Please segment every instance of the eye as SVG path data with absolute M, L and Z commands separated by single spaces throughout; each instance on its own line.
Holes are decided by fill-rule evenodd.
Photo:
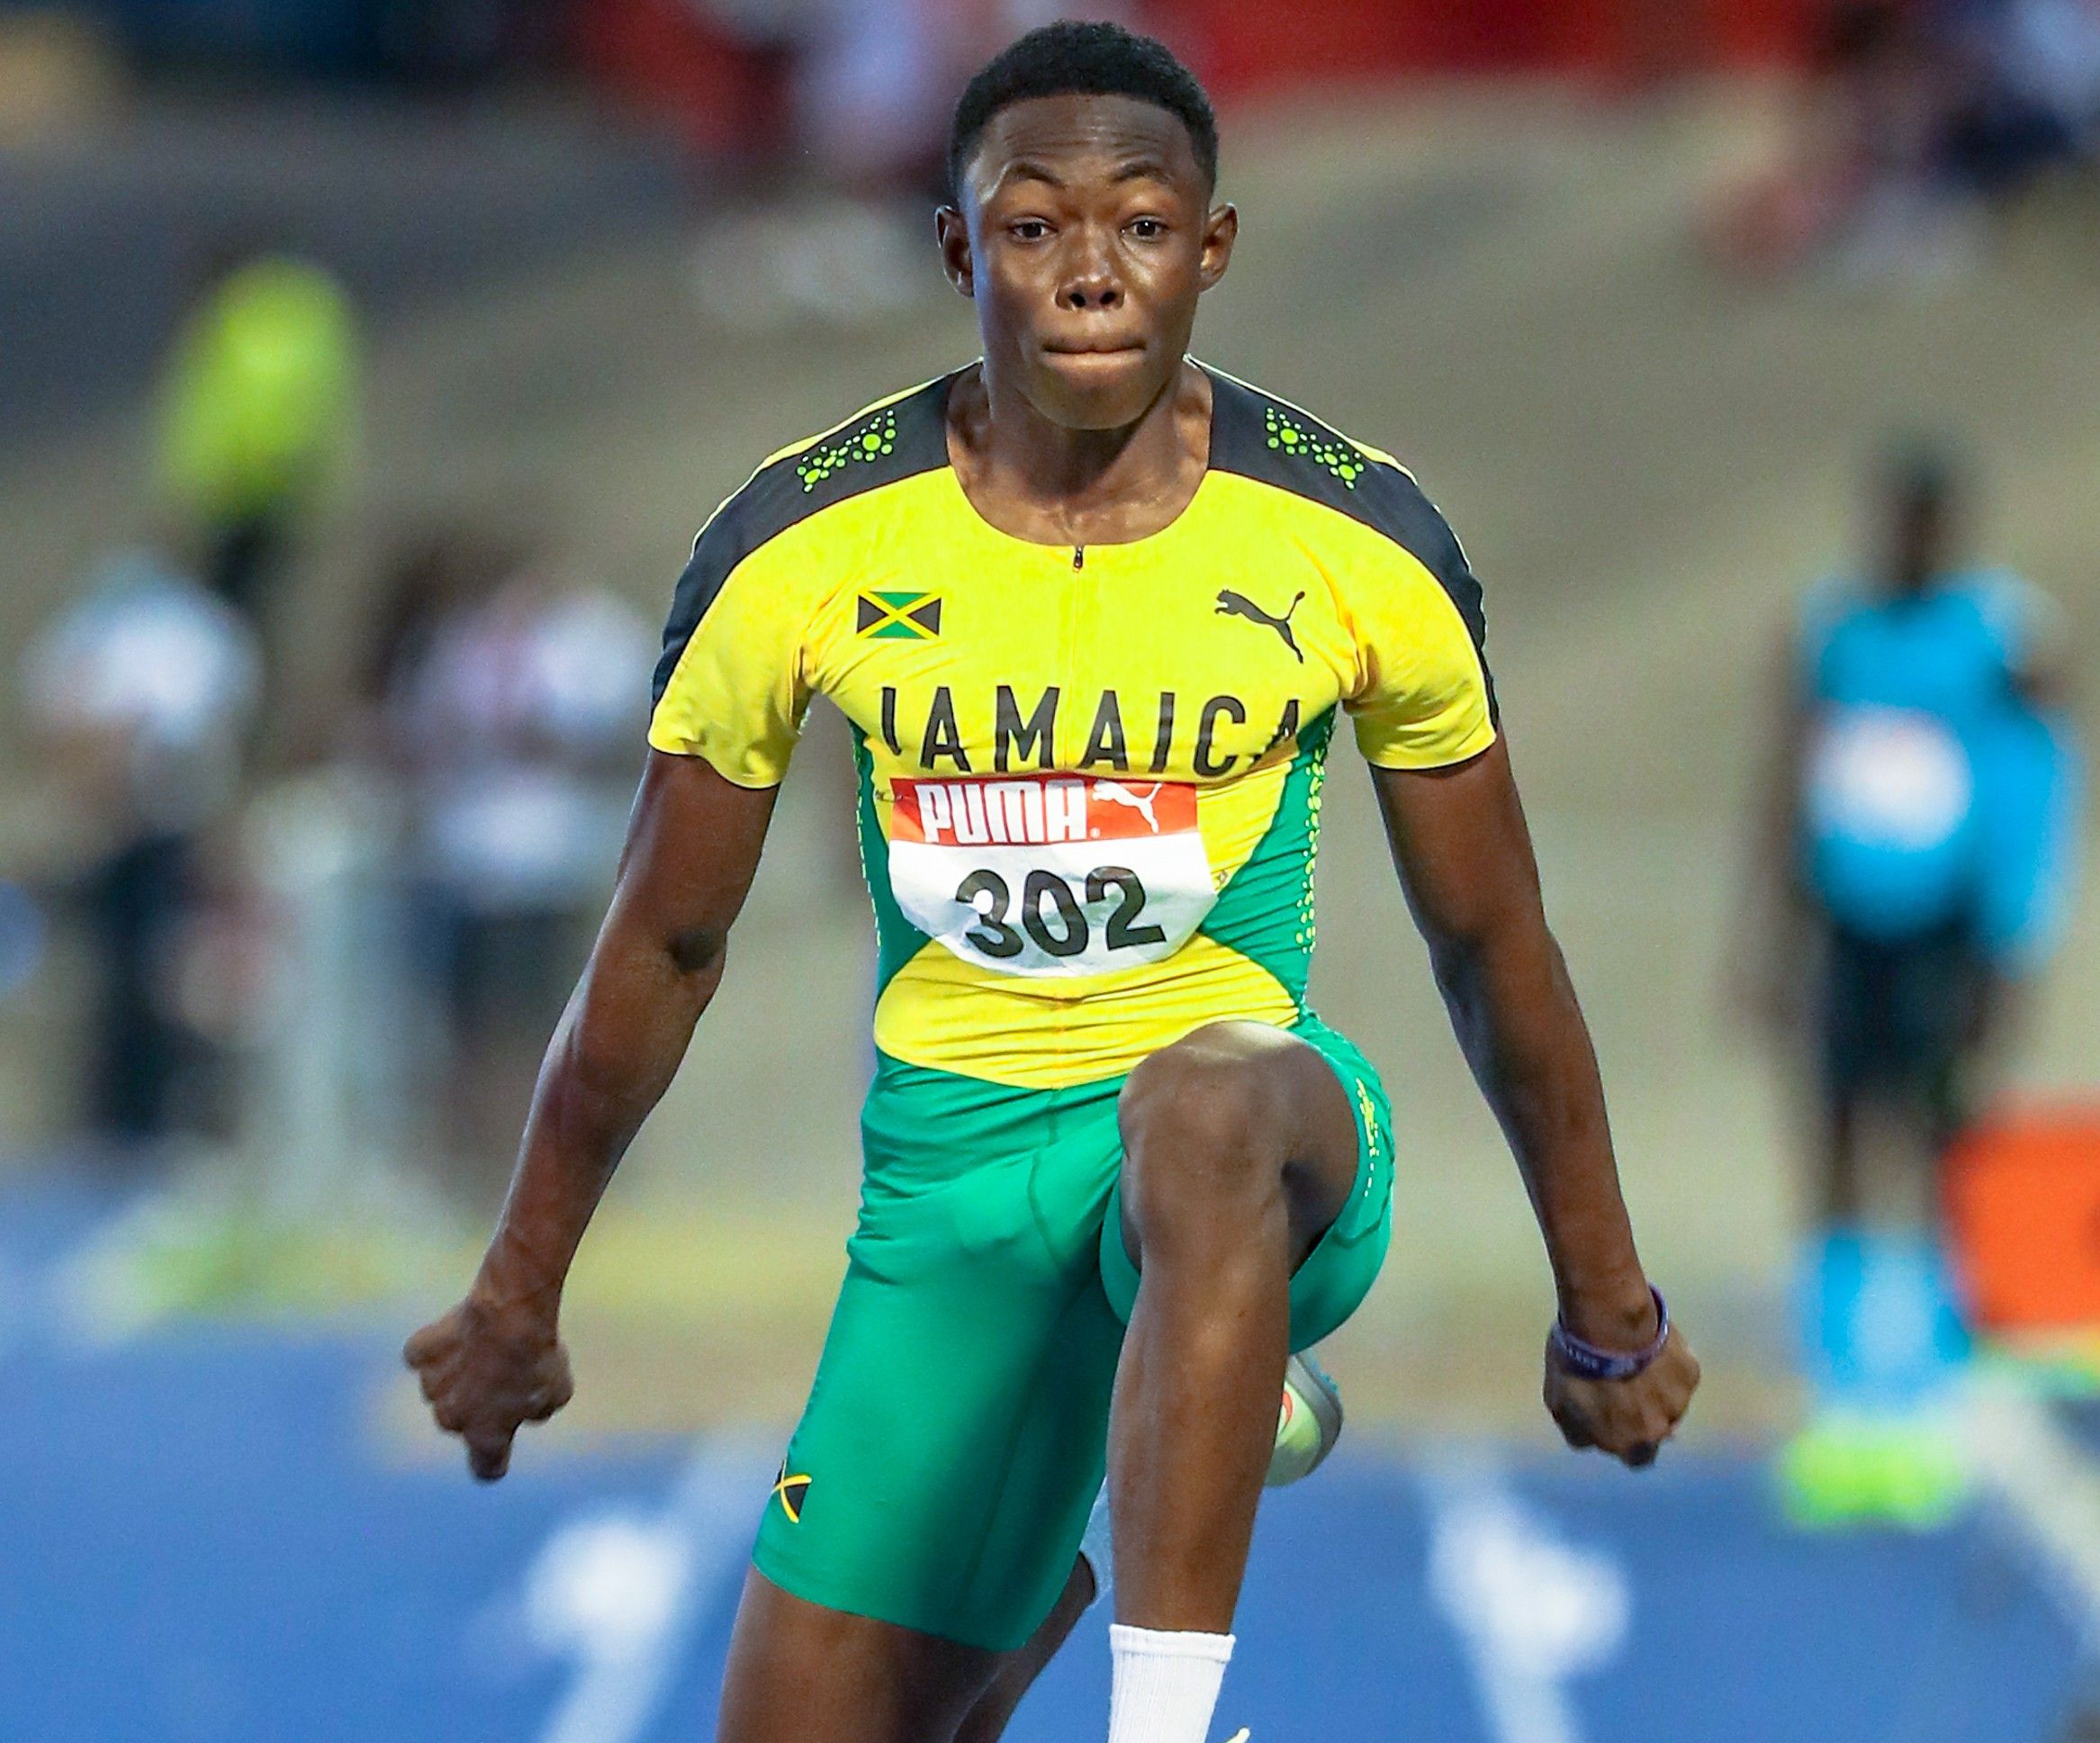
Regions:
M 1128 227 L 1131 232 L 1140 240 L 1162 239 L 1167 233 L 1167 227 L 1165 221 L 1155 217 L 1141 217 L 1132 221 Z
M 1046 221 L 1039 219 L 1028 218 L 1016 221 L 1008 227 L 1011 234 L 1018 240 L 1025 242 L 1040 241 L 1050 235 L 1050 226 Z

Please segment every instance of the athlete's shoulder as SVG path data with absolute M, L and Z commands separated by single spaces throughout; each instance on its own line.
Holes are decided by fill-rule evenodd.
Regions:
M 1203 366 L 1213 383 L 1212 459 L 1212 468 L 1254 479 L 1347 516 L 1403 551 L 1438 583 L 1463 621 L 1484 668 L 1486 629 L 1483 591 L 1457 537 L 1405 466 L 1389 454 L 1347 437 L 1308 411 L 1206 364 Z M 1352 565 L 1348 579 L 1374 589 L 1390 570 L 1375 565 L 1358 575 Z
M 845 502 L 946 465 L 945 411 L 949 377 L 941 376 L 881 399 L 832 428 L 779 450 L 766 459 L 745 483 L 721 503 L 700 528 L 675 591 L 655 680 L 655 692 L 661 697 L 682 651 L 731 577 L 753 554 Z
M 1356 440 L 1300 407 L 1205 363 L 1213 388 L 1212 461 L 1216 469 L 1251 478 L 1340 512 L 1400 545 L 1448 587 L 1470 576 L 1464 551 L 1450 527 L 1407 468 L 1390 454 Z
M 718 507 L 696 538 L 696 547 L 708 543 L 750 551 L 797 525 L 855 497 L 946 465 L 945 415 L 948 377 L 942 376 L 900 391 L 861 409 L 842 422 L 771 454 L 743 486 Z

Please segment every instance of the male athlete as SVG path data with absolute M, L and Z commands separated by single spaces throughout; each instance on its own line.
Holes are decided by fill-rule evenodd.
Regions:
M 829 695 L 857 731 L 863 858 L 879 923 L 878 1070 L 862 1114 L 867 1179 L 847 1273 L 808 1406 L 765 1508 L 721 1694 L 724 1743 L 978 1743 L 991 1737 L 1095 1588 L 1077 1549 L 1106 1462 L 1116 1578 L 1111 1743 L 1203 1743 L 1218 1693 L 1288 1356 L 1331 1332 L 1365 1296 L 1387 1247 L 1393 1153 L 1387 1099 L 1370 1064 L 1306 1008 L 1313 855 L 1325 751 L 1345 711 L 1373 770 L 1402 881 L 1473 1067 L 1524 1170 L 1559 1289 L 1545 1398 L 1569 1440 L 1643 1465 L 1682 1416 L 1699 1371 L 1642 1272 L 1621 1200 L 1593 1052 L 1552 937 L 1483 662 L 1480 592 L 1439 515 L 1394 461 L 1186 355 L 1199 297 L 1225 274 L 1238 215 L 1215 203 L 1215 124 L 1202 89 L 1161 46 L 1106 25 L 1057 24 L 1023 38 L 974 79 L 958 107 L 939 239 L 948 276 L 978 307 L 984 357 L 771 459 L 704 527 L 672 604 L 644 774 L 610 913 L 542 1071 L 509 1198 L 473 1290 L 408 1346 L 440 1425 L 464 1435 L 477 1476 L 500 1477 L 518 1426 L 559 1409 L 571 1387 L 555 1322 L 563 1275 L 617 1160 L 668 1082 L 712 993 L 808 698 Z

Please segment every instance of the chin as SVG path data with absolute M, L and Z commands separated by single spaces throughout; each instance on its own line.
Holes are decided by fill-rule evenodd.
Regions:
M 1038 371 L 1038 408 L 1054 422 L 1069 429 L 1097 429 L 1122 428 L 1140 419 L 1166 385 L 1165 375 L 1147 352 L 1135 351 L 1092 356 L 1046 355 Z

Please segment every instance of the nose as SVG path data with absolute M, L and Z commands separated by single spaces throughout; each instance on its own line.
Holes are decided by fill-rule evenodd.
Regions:
M 1111 310 L 1121 306 L 1125 295 L 1107 239 L 1090 225 L 1077 233 L 1058 296 L 1059 305 L 1076 312 Z

